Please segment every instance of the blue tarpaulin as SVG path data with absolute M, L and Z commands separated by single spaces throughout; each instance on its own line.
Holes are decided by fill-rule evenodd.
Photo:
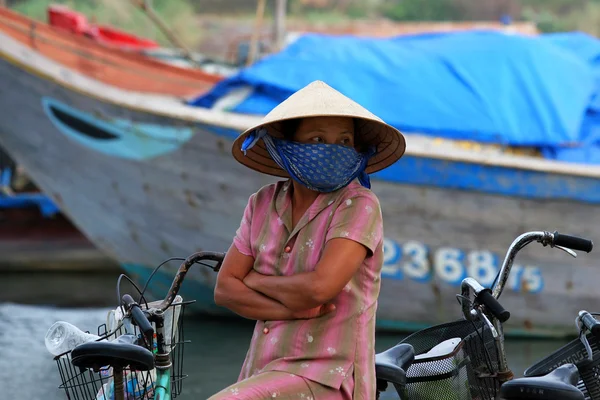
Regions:
M 600 40 L 581 33 L 568 33 L 534 36 L 487 31 L 425 34 L 382 39 L 305 34 L 281 52 L 267 57 L 218 84 L 209 92 L 192 101 L 193 105 L 209 108 L 233 89 L 248 86 L 253 88 L 252 94 L 232 108 L 233 112 L 264 115 L 298 89 L 317 79 L 322 80 L 367 108 L 390 124 L 406 132 L 415 132 L 455 139 L 464 139 L 518 146 L 539 146 L 547 157 L 582 162 L 600 162 L 600 146 L 596 152 L 593 147 L 600 144 L 599 124 L 600 102 Z
M 558 46 L 562 46 L 565 50 L 570 51 L 589 64 L 592 69 L 595 79 L 594 92 L 590 103 L 587 109 L 581 128 L 578 142 L 572 147 L 566 147 L 546 148 L 543 152 L 546 157 L 566 161 L 600 164 L 600 40 L 592 36 L 582 33 L 560 33 L 544 35 L 543 38 Z
M 541 39 L 549 42 L 555 45 L 560 46 L 565 50 L 569 51 L 590 65 L 595 78 L 594 95 L 590 105 L 590 109 L 596 112 L 600 112 L 600 40 L 587 34 L 578 32 L 573 32 L 569 33 L 558 33 L 542 35 Z

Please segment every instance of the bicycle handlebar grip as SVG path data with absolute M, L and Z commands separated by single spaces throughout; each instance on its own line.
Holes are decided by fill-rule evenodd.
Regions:
M 492 294 L 491 289 L 485 289 L 478 294 L 477 299 L 480 304 L 482 304 L 502 323 L 506 322 L 510 317 L 510 312 L 504 309 L 504 308 Z
M 555 230 L 554 235 L 554 245 L 560 246 L 575 250 L 583 251 L 588 253 L 592 251 L 593 247 L 593 242 L 587 239 L 569 235 L 561 234 Z
M 585 327 L 596 337 L 600 337 L 600 322 L 597 321 L 596 318 L 589 313 L 585 311 L 581 311 L 583 312 L 580 312 L 580 318 Z
M 125 306 L 126 310 L 130 311 L 132 318 L 137 326 L 141 329 L 140 330 L 149 341 L 151 344 L 154 333 L 154 329 L 146 316 L 137 303 L 133 299 L 130 295 L 126 294 L 122 296 L 122 301 Z

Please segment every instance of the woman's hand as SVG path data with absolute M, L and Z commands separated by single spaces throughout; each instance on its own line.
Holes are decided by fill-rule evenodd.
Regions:
M 304 310 L 294 311 L 292 315 L 296 319 L 308 319 L 317 318 L 329 313 L 335 311 L 336 307 L 333 303 L 327 303 L 322 305 Z M 259 273 L 254 270 L 250 270 L 244 279 L 243 282 L 248 288 L 259 291 L 260 286 L 260 280 L 267 276 Z
M 308 319 L 317 318 L 329 313 L 335 311 L 336 307 L 333 303 L 328 303 L 317 307 L 302 311 L 297 311 L 293 312 L 294 319 Z
M 294 315 L 294 312 L 280 302 L 272 298 L 250 288 L 244 284 L 243 280 L 253 268 L 254 261 L 253 257 L 240 253 L 236 246 L 232 245 L 227 253 L 218 275 L 214 295 L 214 300 L 217 305 L 227 308 L 241 316 L 255 320 L 290 320 L 297 319 Z
M 367 255 L 367 247 L 355 241 L 345 238 L 335 238 L 328 241 L 321 257 L 314 270 L 310 272 L 301 272 L 286 276 L 277 276 L 263 275 L 251 269 L 243 279 L 244 284 L 249 288 L 265 295 L 280 302 L 292 311 L 303 311 L 332 302 L 359 269 Z
M 261 278 L 265 276 L 257 272 L 253 269 L 251 269 L 243 280 L 243 283 L 249 288 L 255 290 L 259 287 L 259 282 Z

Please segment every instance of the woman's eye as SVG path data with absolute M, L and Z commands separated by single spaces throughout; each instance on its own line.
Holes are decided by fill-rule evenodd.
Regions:
M 323 141 L 324 140 L 320 137 L 313 137 L 311 140 L 316 143 L 322 143 Z
M 347 145 L 345 146 L 351 145 L 351 140 L 349 138 L 345 138 L 341 140 L 342 145 Z

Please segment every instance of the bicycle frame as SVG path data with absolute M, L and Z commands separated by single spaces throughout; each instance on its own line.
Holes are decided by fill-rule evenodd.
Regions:
M 154 395 L 154 400 L 171 400 L 171 384 L 170 367 L 166 369 L 157 370 L 157 376 L 155 384 Z
M 154 400 L 171 400 L 171 370 L 172 366 L 171 353 L 165 341 L 164 312 L 160 309 L 146 309 L 145 312 L 149 314 L 148 321 L 156 323 L 156 353 L 154 354 L 155 364 L 155 369 L 156 377 L 154 383 Z M 124 400 L 125 397 L 123 381 L 123 372 L 119 373 L 115 372 L 114 379 L 115 395 L 114 400 Z M 146 343 L 151 350 L 154 345 L 153 343 Z M 129 315 L 126 319 L 132 319 Z
M 171 369 L 172 365 L 171 360 L 170 351 L 167 351 L 167 347 L 165 342 L 164 321 L 164 311 L 157 309 L 150 311 L 150 317 L 148 321 L 155 322 L 157 329 L 156 328 L 157 346 L 157 353 L 155 356 L 155 362 L 156 378 L 154 392 L 154 400 L 171 400 Z
M 154 384 L 154 400 L 171 400 L 171 366 L 163 369 L 155 368 L 156 374 L 156 378 Z M 115 374 L 114 379 L 115 390 L 114 399 L 117 400 L 124 400 L 125 396 L 123 382 L 123 374 L 122 371 L 119 375 Z M 120 379 L 116 377 L 120 375 Z
M 496 280 L 491 289 L 491 294 L 493 298 L 498 299 L 503 291 L 511 271 L 515 259 L 518 252 L 530 243 L 534 241 L 538 241 L 544 246 L 556 247 L 574 257 L 578 256 L 574 251 L 566 246 L 570 246 L 577 250 L 588 252 L 592 250 L 593 244 L 591 241 L 577 237 L 544 231 L 531 231 L 523 234 L 517 237 L 511 244 L 508 249 L 504 260 Z M 513 374 L 508 365 L 505 351 L 503 325 L 501 321 L 497 318 L 487 309 L 480 304 L 477 308 L 471 308 L 467 303 L 463 302 L 462 307 L 463 314 L 466 319 L 471 320 L 476 312 L 480 311 L 485 321 L 491 329 L 494 336 L 498 356 L 499 370 L 498 374 L 501 381 L 506 381 L 512 379 Z M 476 297 L 485 290 L 474 278 L 465 278 L 461 285 L 461 295 L 468 298 L 471 292 L 475 294 Z
M 170 352 L 166 351 L 166 347 L 164 339 L 164 320 L 162 311 L 158 312 L 158 310 L 151 314 L 156 317 L 148 320 L 156 321 L 157 354 L 154 355 L 155 364 L 154 369 L 156 372 L 156 378 L 154 381 L 154 400 L 171 400 L 171 356 Z M 123 376 L 123 371 L 114 371 L 114 400 L 125 400 L 125 395 Z M 152 348 L 152 342 L 148 346 Z M 159 347 L 162 351 L 158 351 Z

